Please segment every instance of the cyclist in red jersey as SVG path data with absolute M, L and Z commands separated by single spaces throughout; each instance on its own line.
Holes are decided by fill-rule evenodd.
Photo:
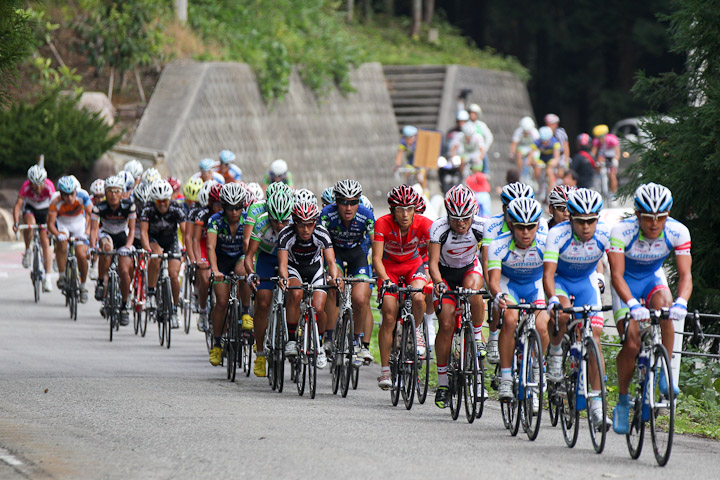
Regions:
M 426 217 L 414 214 L 419 195 L 409 186 L 401 185 L 392 189 L 388 195 L 388 201 L 391 213 L 381 217 L 376 221 L 373 245 L 373 263 L 378 275 L 378 282 L 382 282 L 384 289 L 384 296 L 382 310 L 382 323 L 378 334 L 381 359 L 381 375 L 378 379 L 378 386 L 386 391 L 391 385 L 389 362 L 393 331 L 398 310 L 397 293 L 397 286 L 402 277 L 408 286 L 430 290 L 426 293 L 431 293 L 432 284 L 428 284 L 428 279 L 419 247 L 426 245 L 429 239 L 429 231 L 432 221 Z M 425 294 L 413 294 L 413 311 L 416 327 L 422 322 L 425 309 Z

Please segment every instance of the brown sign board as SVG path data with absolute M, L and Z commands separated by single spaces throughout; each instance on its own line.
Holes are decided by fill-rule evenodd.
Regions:
M 437 169 L 437 160 L 441 153 L 443 136 L 440 131 L 426 130 L 419 130 L 416 141 L 416 146 L 414 155 L 413 164 L 416 167 L 430 169 Z

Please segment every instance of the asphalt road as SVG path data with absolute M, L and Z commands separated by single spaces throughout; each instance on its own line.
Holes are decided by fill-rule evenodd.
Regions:
M 33 304 L 28 272 L 20 267 L 20 247 L 6 242 L 0 245 L 0 437 L 0 478 L 113 479 L 292 478 L 443 478 L 465 476 L 492 478 L 679 478 L 717 478 L 720 461 L 720 442 L 677 435 L 668 467 L 657 468 L 649 442 L 638 462 L 629 458 L 624 438 L 610 433 L 604 454 L 594 454 L 584 423 L 576 448 L 566 448 L 560 428 L 551 428 L 545 414 L 539 438 L 531 443 L 522 433 L 514 438 L 503 428 L 498 405 L 489 401 L 484 416 L 471 425 L 461 419 L 453 423 L 448 410 L 439 410 L 429 401 L 410 410 L 390 405 L 390 395 L 376 388 L 377 365 L 361 370 L 360 387 L 345 399 L 331 394 L 329 373 L 320 373 L 318 398 L 299 397 L 291 384 L 282 394 L 271 391 L 265 379 L 239 377 L 235 384 L 225 380 L 224 370 L 209 365 L 203 337 L 195 330 L 189 336 L 174 330 L 171 349 L 160 348 L 155 328 L 144 338 L 133 335 L 131 327 L 124 327 L 110 344 L 106 327 L 94 300 L 80 307 L 77 323 L 70 320 L 59 292 L 43 295 L 39 304 Z

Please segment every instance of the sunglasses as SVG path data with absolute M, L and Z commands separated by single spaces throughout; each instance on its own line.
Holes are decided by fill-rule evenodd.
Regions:
M 157 199 L 159 200 L 155 200 L 156 204 L 165 203 L 169 203 L 170 201 L 170 199 Z
M 574 223 L 582 225 L 583 224 L 590 225 L 596 222 L 597 222 L 598 218 L 597 216 L 592 216 L 594 217 L 575 217 L 572 219 Z
M 669 212 L 665 212 L 661 213 L 654 214 L 650 213 L 640 213 L 640 217 L 642 218 L 651 219 L 656 221 L 663 218 L 667 217 L 669 214 Z
M 236 211 L 243 210 L 243 207 L 239 205 L 223 205 L 223 209 L 227 211 Z
M 316 222 L 314 221 L 312 222 L 296 222 L 295 224 L 300 227 L 308 228 L 316 225 Z
M 471 216 L 459 217 L 453 216 L 449 216 L 449 219 L 456 222 L 466 222 L 470 221 L 473 217 Z
M 409 205 L 411 206 L 401 206 L 393 207 L 396 209 L 404 211 L 414 211 L 415 207 L 414 205 Z
M 345 200 L 338 200 L 337 203 L 338 205 L 349 206 L 354 206 L 359 204 L 359 199 L 351 200 L 347 200 L 343 199 Z
M 538 222 L 535 222 L 531 223 L 513 223 L 513 228 L 515 228 L 521 230 L 531 230 L 538 227 Z
M 556 211 L 560 212 L 564 212 L 567 210 L 567 206 L 565 205 L 557 205 L 552 208 Z
M 289 223 L 290 219 L 289 218 L 283 219 L 285 220 L 280 220 L 273 218 L 269 218 L 270 221 L 276 223 L 282 224 Z

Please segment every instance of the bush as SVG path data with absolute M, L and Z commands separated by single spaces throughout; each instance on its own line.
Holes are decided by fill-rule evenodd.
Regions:
M 16 102 L 7 110 L 0 110 L 0 169 L 2 175 L 25 174 L 30 165 L 35 164 L 40 153 L 45 155 L 45 166 L 51 178 L 68 173 L 80 173 L 89 171 L 94 161 L 121 139 L 121 134 L 110 135 L 111 128 L 103 122 L 98 113 L 91 113 L 84 109 L 77 109 L 77 98 L 60 95 L 56 90 L 40 98 L 35 104 Z

